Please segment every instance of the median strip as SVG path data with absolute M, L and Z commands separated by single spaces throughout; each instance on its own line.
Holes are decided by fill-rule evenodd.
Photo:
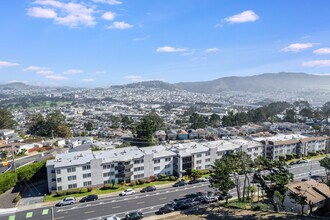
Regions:
M 96 211 L 88 211 L 84 212 L 84 214 L 87 214 L 95 212 Z
M 116 206 L 112 207 L 112 209 L 116 209 L 122 207 L 120 206 Z
M 146 202 L 143 201 L 141 202 L 135 203 L 138 204 L 144 204 Z
M 165 197 L 163 198 L 159 198 L 159 200 L 164 200 L 168 198 Z

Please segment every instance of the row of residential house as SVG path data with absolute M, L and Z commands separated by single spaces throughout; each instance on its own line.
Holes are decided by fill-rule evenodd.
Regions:
M 265 122 L 259 125 L 255 124 L 250 124 L 241 126 L 229 127 L 225 127 L 213 128 L 209 127 L 204 129 L 190 129 L 186 130 L 180 129 L 176 130 L 172 129 L 167 131 L 160 130 L 155 132 L 155 136 L 158 140 L 162 141 L 169 140 L 177 140 L 200 139 L 204 139 L 208 138 L 213 139 L 218 139 L 219 137 L 236 136 L 244 136 L 251 135 L 266 131 L 271 132 L 280 132 L 287 131 L 299 133 L 311 133 L 314 131 L 312 127 L 305 124 L 294 123 L 273 123 Z
M 111 149 L 100 151 L 94 151 L 88 150 L 71 152 L 63 154 L 58 154 L 54 160 L 47 161 L 48 186 L 50 192 L 65 190 L 75 188 L 91 186 L 99 186 L 113 182 L 130 182 L 139 179 L 157 176 L 161 174 L 174 175 L 180 177 L 186 174 L 189 174 L 192 169 L 196 169 L 200 170 L 209 169 L 216 159 L 220 159 L 224 155 L 239 151 L 243 151 L 250 155 L 253 160 L 260 156 L 265 156 L 271 159 L 278 159 L 278 155 L 285 155 L 289 153 L 300 153 L 304 156 L 308 152 L 315 152 L 321 150 L 325 150 L 328 146 L 328 137 L 318 137 L 312 138 L 304 136 L 283 136 L 276 136 L 271 139 L 247 139 L 239 138 L 231 139 L 229 138 L 216 141 L 192 142 L 168 145 L 163 145 L 141 148 L 135 146 L 131 147 Z

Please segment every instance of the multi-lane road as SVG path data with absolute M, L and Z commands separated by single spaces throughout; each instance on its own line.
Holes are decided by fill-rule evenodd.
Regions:
M 110 216 L 115 215 L 122 218 L 127 212 L 140 210 L 145 216 L 154 215 L 155 213 L 162 205 L 175 199 L 185 197 L 186 195 L 198 192 L 206 192 L 212 190 L 208 186 L 208 182 L 202 183 L 177 188 L 169 187 L 161 188 L 153 192 L 145 193 L 141 193 L 137 192 L 136 194 L 124 197 L 114 196 L 103 198 L 93 202 L 83 203 L 77 203 L 71 206 L 59 207 L 45 207 L 37 209 L 16 212 L 16 213 L 4 215 L 0 217 L 1 220 L 23 220 L 27 219 L 40 220 L 49 220 L 53 219 L 58 220 L 65 219 L 76 220 L 80 220 L 84 219 L 89 220 L 98 220 Z M 295 175 L 295 179 L 309 178 L 310 170 L 312 175 L 324 175 L 324 169 L 320 167 L 318 161 L 313 161 L 307 164 L 303 164 L 292 166 L 289 170 Z M 235 190 L 232 190 L 232 193 L 235 197 Z

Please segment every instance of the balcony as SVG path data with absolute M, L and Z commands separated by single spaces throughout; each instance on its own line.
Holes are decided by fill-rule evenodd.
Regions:
M 115 174 L 115 177 L 118 178 L 124 178 L 131 177 L 133 174 L 133 172 L 127 172 L 125 173 L 121 173 Z
M 120 171 L 129 169 L 133 168 L 133 164 L 129 164 L 127 165 L 119 165 L 115 166 L 115 170 L 116 170 Z

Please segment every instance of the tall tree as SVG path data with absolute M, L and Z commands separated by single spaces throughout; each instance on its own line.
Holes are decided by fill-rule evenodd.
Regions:
M 0 129 L 11 129 L 16 128 L 14 127 L 18 124 L 17 123 L 13 118 L 13 116 L 10 111 L 9 111 L 5 109 L 0 109 Z
M 297 122 L 297 119 L 295 111 L 293 109 L 289 109 L 288 111 L 287 109 L 284 120 L 287 122 L 289 122 L 293 123 Z
M 329 182 L 330 184 L 330 178 L 329 180 L 330 176 L 330 157 L 326 157 L 319 161 L 319 163 L 321 164 L 319 165 L 325 168 L 327 180 L 327 184 L 330 185 Z
M 84 126 L 87 131 L 92 131 L 93 129 L 93 123 L 89 121 L 89 122 L 84 123 Z
M 210 118 L 209 121 L 209 125 L 213 127 L 218 127 L 220 124 L 221 120 L 219 115 L 214 113 L 213 113 Z
M 156 113 L 150 113 L 142 118 L 140 122 L 137 126 L 136 129 L 137 139 L 135 143 L 138 145 L 142 146 L 146 146 L 155 145 L 153 136 L 155 132 L 156 131 L 166 127 L 165 126 L 163 119 L 159 117 Z
M 304 108 L 300 110 L 299 114 L 304 117 L 311 118 L 313 117 L 313 113 L 312 109 L 308 108 Z
M 230 176 L 231 172 L 226 163 L 226 158 L 223 158 L 215 160 L 214 165 L 212 165 L 213 170 L 214 170 L 212 174 L 211 175 L 210 182 L 210 186 L 215 189 L 219 191 L 224 195 L 226 199 L 226 203 L 228 203 L 228 198 L 227 196 L 230 190 L 235 187 L 235 184 Z
M 300 193 L 290 192 L 289 195 L 289 197 L 295 201 L 296 203 L 297 204 L 301 206 L 301 214 L 303 217 L 304 213 L 304 208 L 307 204 L 308 206 L 307 200 L 307 196 L 304 195 L 304 193 Z
M 330 102 L 326 102 L 322 107 L 322 111 L 326 118 L 329 118 L 330 114 Z

